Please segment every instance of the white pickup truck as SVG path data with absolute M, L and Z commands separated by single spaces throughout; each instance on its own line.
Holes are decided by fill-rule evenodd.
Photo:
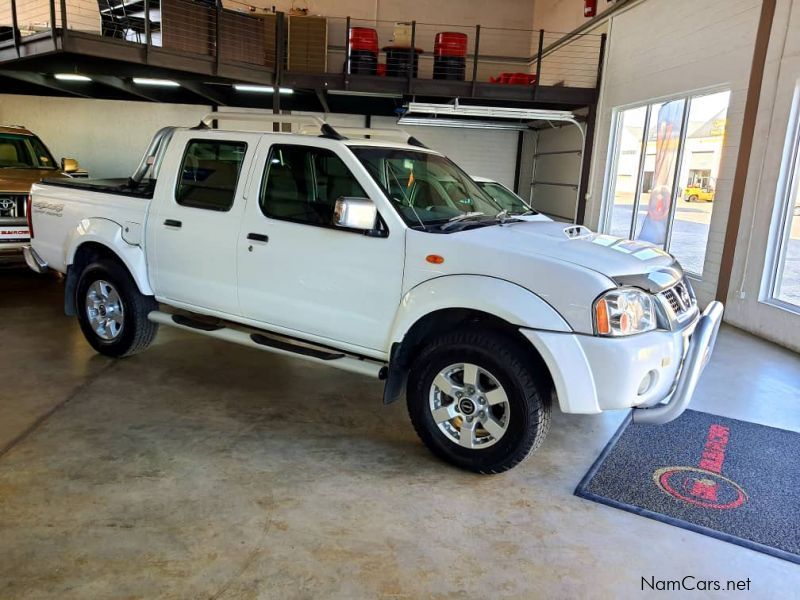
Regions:
M 661 249 L 552 221 L 531 211 L 511 215 L 451 161 L 399 130 L 339 130 L 311 117 L 270 116 L 269 122 L 291 123 L 296 133 L 209 129 L 211 120 L 250 120 L 254 115 L 213 113 L 195 128 L 165 128 L 157 134 L 130 180 L 51 180 L 32 186 L 31 244 L 24 252 L 29 266 L 39 272 L 50 269 L 66 274 L 65 311 L 76 316 L 89 343 L 100 353 L 119 358 L 146 349 L 161 324 L 385 380 L 384 403 L 406 396 L 411 421 L 424 443 L 438 456 L 465 469 L 492 474 L 514 467 L 542 442 L 549 428 L 552 401 L 564 412 L 590 414 L 633 407 L 634 422 L 657 424 L 674 419 L 686 408 L 713 347 L 723 306 L 713 301 L 702 314 L 678 263 Z

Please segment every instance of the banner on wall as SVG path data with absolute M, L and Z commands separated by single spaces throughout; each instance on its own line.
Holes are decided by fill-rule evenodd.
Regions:
M 649 197 L 647 212 L 637 238 L 663 247 L 666 242 L 666 231 L 673 193 L 672 189 L 680 141 L 682 120 L 685 100 L 681 99 L 662 104 L 658 112 L 655 163 L 652 186 Z

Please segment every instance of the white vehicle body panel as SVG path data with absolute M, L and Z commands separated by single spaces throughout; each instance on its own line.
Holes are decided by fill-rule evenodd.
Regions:
M 214 310 L 230 315 L 239 315 L 236 265 L 237 261 L 237 241 L 245 206 L 244 185 L 252 165 L 252 157 L 261 137 L 257 134 L 189 130 L 176 132 L 170 145 L 178 150 L 165 155 L 150 211 L 149 225 L 146 229 L 146 245 L 156 299 L 167 304 L 175 303 L 206 310 Z M 239 182 L 231 209 L 227 213 L 180 205 L 175 198 L 185 145 L 192 139 L 203 139 L 229 141 L 243 141 L 249 145 L 240 171 Z M 171 220 L 180 223 L 179 227 L 167 225 Z
M 388 332 L 400 300 L 405 248 L 404 227 L 376 185 L 353 155 L 336 142 L 317 138 L 291 140 L 291 144 L 330 149 L 339 157 L 375 203 L 389 230 L 388 237 L 373 237 L 339 229 L 267 218 L 259 206 L 260 193 L 267 161 L 273 143 L 287 144 L 286 137 L 266 135 L 258 149 L 248 191 L 247 206 L 237 244 L 240 313 L 266 326 L 282 328 L 295 334 L 316 335 L 358 347 L 362 353 L 366 350 L 386 352 Z M 247 240 L 249 232 L 268 235 L 268 242 Z

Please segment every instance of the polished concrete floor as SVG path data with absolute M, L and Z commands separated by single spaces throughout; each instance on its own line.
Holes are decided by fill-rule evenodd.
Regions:
M 750 597 L 799 597 L 800 566 L 572 496 L 575 487 L 625 415 L 575 416 L 557 414 L 545 447 L 516 469 L 498 477 L 477 476 L 455 470 L 433 458 L 415 437 L 402 404 L 382 407 L 380 384 L 361 377 L 162 328 L 155 345 L 141 355 L 116 362 L 94 354 L 82 338 L 75 320 L 63 316 L 59 281 L 6 269 L 0 278 L 0 598 L 579 598 L 642 597 L 641 578 L 752 579 Z M 725 328 L 697 396 L 697 409 L 800 431 L 800 357 L 732 329 Z

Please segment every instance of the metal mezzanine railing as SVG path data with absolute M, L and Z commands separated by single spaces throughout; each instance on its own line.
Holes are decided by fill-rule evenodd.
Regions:
M 585 32 L 564 40 L 565 34 L 535 30 L 376 20 L 272 13 L 234 0 L 0 0 L 0 49 L 12 47 L 19 51 L 30 40 L 51 37 L 55 40 L 72 34 L 98 36 L 126 44 L 137 44 L 229 64 L 273 72 L 276 84 L 284 74 L 309 74 L 374 75 L 408 80 L 429 79 L 534 86 L 596 88 L 605 36 Z M 353 41 L 363 34 L 369 38 L 367 45 Z

